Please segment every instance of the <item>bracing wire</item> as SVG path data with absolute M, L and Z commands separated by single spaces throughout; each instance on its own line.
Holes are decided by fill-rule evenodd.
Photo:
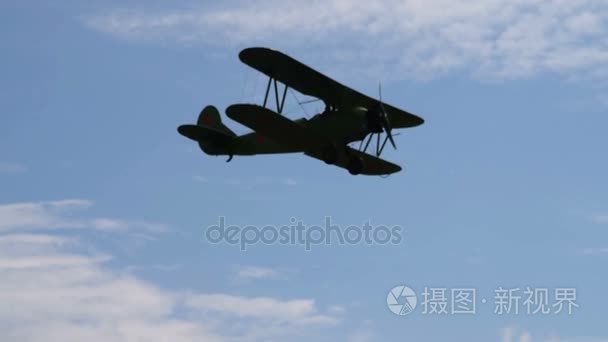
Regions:
M 300 101 L 299 100 L 295 94 L 290 87 L 289 90 L 290 94 L 294 97 L 295 101 L 297 102 L 299 106 L 303 111 L 306 117 L 309 118 L 310 116 L 303 105 L 303 104 L 305 104 Z
M 243 102 L 247 99 L 244 98 L 248 95 L 246 93 L 248 85 L 249 79 L 249 72 L 246 71 L 248 70 L 244 70 L 244 80 L 242 90 L 241 98 L 241 102 Z

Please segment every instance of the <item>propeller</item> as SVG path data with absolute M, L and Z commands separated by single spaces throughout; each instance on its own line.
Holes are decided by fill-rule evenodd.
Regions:
M 387 142 L 390 141 L 390 142 L 394 149 L 397 149 L 393 136 L 390 121 L 382 100 L 382 91 L 381 84 L 379 84 L 378 93 L 378 99 L 376 103 L 371 104 L 367 111 L 367 118 L 368 130 L 371 134 L 367 136 L 367 139 L 362 139 L 359 149 L 365 153 L 375 134 L 376 138 L 376 156 L 380 156 Z M 386 136 L 382 142 L 380 141 L 382 132 L 386 133 Z M 364 143 L 365 143 L 365 147 L 361 149 Z
M 396 145 L 394 141 L 392 133 L 391 134 L 392 128 L 390 122 L 388 118 L 388 115 L 383 105 L 382 98 L 382 91 L 381 82 L 379 85 L 379 105 L 381 117 L 381 123 L 384 130 L 387 135 L 387 137 L 389 140 L 394 149 L 397 149 Z

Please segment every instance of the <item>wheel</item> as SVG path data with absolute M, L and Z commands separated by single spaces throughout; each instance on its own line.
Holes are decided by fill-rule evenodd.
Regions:
M 327 164 L 335 164 L 338 160 L 338 153 L 334 146 L 329 146 L 324 149 L 324 150 L 322 154 L 323 161 Z
M 351 175 L 357 175 L 361 173 L 363 169 L 363 162 L 361 158 L 357 156 L 352 156 L 349 158 L 348 167 L 347 165 L 348 170 Z

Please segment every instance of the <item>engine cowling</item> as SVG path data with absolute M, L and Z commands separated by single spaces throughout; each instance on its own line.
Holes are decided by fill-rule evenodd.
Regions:
M 339 156 L 338 151 L 336 147 L 332 145 L 326 146 L 322 153 L 322 157 L 323 161 L 327 164 L 336 164 L 338 160 Z
M 381 109 L 379 105 L 374 105 L 367 109 L 366 116 L 367 123 L 367 127 L 370 133 L 383 133 L 383 114 Z

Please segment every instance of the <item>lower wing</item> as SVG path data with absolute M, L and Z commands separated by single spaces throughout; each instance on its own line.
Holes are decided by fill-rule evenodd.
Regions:
M 386 175 L 400 171 L 401 167 L 395 164 L 351 148 L 345 145 L 338 145 L 329 138 L 321 136 L 304 126 L 264 107 L 246 104 L 236 104 L 225 109 L 228 117 L 279 143 L 304 152 L 311 157 L 328 162 L 326 152 L 330 149 L 334 149 L 335 155 L 330 164 L 352 171 L 351 167 L 356 163 L 358 167 L 357 173 L 368 175 Z

